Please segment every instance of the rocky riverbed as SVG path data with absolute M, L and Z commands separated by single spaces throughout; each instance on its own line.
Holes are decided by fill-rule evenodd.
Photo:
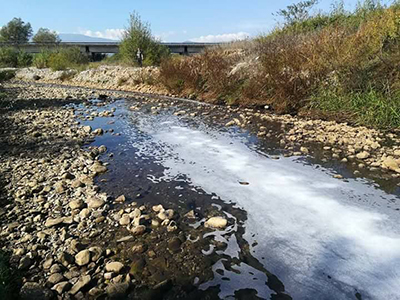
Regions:
M 157 170 L 157 165 L 129 167 L 120 145 L 127 134 L 119 128 L 118 101 L 122 98 L 133 98 L 128 110 L 156 116 L 169 112 L 191 126 L 192 120 L 200 118 L 209 124 L 225 130 L 234 130 L 257 137 L 259 150 L 265 151 L 271 159 L 278 160 L 287 157 L 306 157 L 308 161 L 334 167 L 331 176 L 342 181 L 357 177 L 370 179 L 392 193 L 399 193 L 400 161 L 400 140 L 398 134 L 324 121 L 299 119 L 291 116 L 276 116 L 264 111 L 207 105 L 159 96 L 153 97 L 124 92 L 34 84 L 12 83 L 5 86 L 8 97 L 1 102 L 1 149 L 0 170 L 2 175 L 1 208 L 1 248 L 11 253 L 11 264 L 22 273 L 20 296 L 24 299 L 49 299 L 56 297 L 63 299 L 97 299 L 127 297 L 134 299 L 192 299 L 221 296 L 221 291 L 205 287 L 220 273 L 236 272 L 232 265 L 240 265 L 244 262 L 253 268 L 252 273 L 260 272 L 265 278 L 263 283 L 277 299 L 290 299 L 283 283 L 251 254 L 249 242 L 243 238 L 247 213 L 239 207 L 222 201 L 214 195 L 195 196 L 192 190 L 181 199 L 167 190 L 173 183 L 153 185 L 156 192 L 149 192 L 144 182 L 160 180 L 142 171 Z M 255 293 L 239 289 L 236 299 L 258 299 Z M 231 243 L 234 238 L 240 250 L 238 256 L 232 255 Z M 238 184 L 243 187 L 254 184 L 242 179 Z M 224 257 L 224 268 L 214 266 Z M 177 183 L 173 188 L 179 192 L 183 187 Z M 135 181 L 127 181 L 128 177 L 139 178 Z M 230 279 L 222 274 L 222 281 Z
M 201 251 L 210 244 L 205 238 L 195 242 L 187 240 L 188 231 L 181 230 L 181 223 L 192 223 L 199 220 L 199 215 L 192 210 L 180 212 L 159 205 L 139 204 L 133 201 L 136 195 L 120 195 L 114 198 L 102 191 L 94 182 L 97 176 L 106 172 L 109 167 L 98 158 L 103 154 L 112 156 L 105 146 L 82 148 L 85 143 L 104 133 L 103 129 L 80 125 L 73 108 L 67 106 L 79 104 L 90 107 L 88 99 L 110 99 L 111 93 L 106 95 L 84 90 L 66 90 L 62 88 L 35 88 L 23 86 L 19 88 L 13 87 L 9 92 L 10 97 L 1 102 L 1 153 L 0 168 L 2 176 L 1 239 L 1 249 L 11 253 L 11 264 L 22 273 L 20 295 L 22 299 L 51 299 L 56 296 L 61 299 L 112 298 L 124 297 L 129 294 L 136 299 L 154 299 L 165 293 L 166 298 L 191 293 L 194 278 L 200 283 L 212 278 L 210 258 L 204 256 Z M 221 216 L 215 216 L 215 212 L 202 226 L 192 230 L 192 237 L 217 228 L 225 228 L 228 220 Z

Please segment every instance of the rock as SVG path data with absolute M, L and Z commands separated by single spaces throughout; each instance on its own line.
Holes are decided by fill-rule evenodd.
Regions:
M 81 210 L 79 214 L 79 215 L 81 219 L 85 219 L 89 217 L 90 213 L 90 210 L 87 208 L 85 208 Z
M 96 135 L 102 135 L 104 133 L 103 129 L 99 128 L 97 129 L 95 129 L 92 133 Z
M 129 288 L 129 283 L 127 282 L 123 282 L 125 283 L 117 283 L 108 285 L 106 291 L 109 298 L 110 299 L 124 299 Z
M 78 200 L 74 200 L 69 203 L 69 205 L 72 210 L 77 209 L 78 209 L 82 208 L 84 204 L 83 200 L 79 199 Z
M 54 218 L 56 219 L 50 218 L 48 218 L 45 223 L 45 226 L 48 227 L 52 227 L 60 224 L 63 223 L 64 219 L 65 218 L 59 217 L 61 218 Z
M 57 273 L 61 272 L 61 267 L 57 264 L 55 264 L 51 266 L 50 270 L 50 274 Z
M 136 209 L 132 212 L 130 216 L 134 219 L 138 218 L 140 217 L 142 212 L 141 211 L 140 209 L 136 208 L 134 208 Z
M 98 148 L 99 153 L 104 153 L 108 150 L 107 149 L 105 145 L 102 145 L 99 147 Z
M 154 212 L 159 212 L 164 210 L 163 206 L 160 204 L 161 205 L 153 206 L 152 208 Z
M 71 187 L 76 188 L 85 186 L 84 185 L 84 183 L 83 183 L 78 179 L 74 180 L 71 182 Z
M 91 258 L 91 254 L 89 250 L 86 249 L 81 251 L 77 254 L 75 256 L 75 261 L 77 265 L 82 266 L 86 265 L 90 262 Z
M 105 203 L 105 201 L 101 199 L 96 197 L 91 197 L 93 198 L 89 198 L 87 202 L 88 208 L 92 208 L 94 209 L 102 207 Z
M 44 271 L 45 270 L 51 269 L 50 268 L 53 264 L 54 260 L 51 258 L 48 259 L 44 262 L 42 268 L 43 266 Z
M 117 243 L 129 241 L 132 241 L 134 238 L 131 236 L 127 236 L 123 237 L 117 240 Z
M 176 253 L 180 251 L 182 242 L 178 237 L 172 237 L 168 242 L 168 249 L 173 252 Z
M 56 192 L 57 193 L 61 194 L 62 193 L 65 191 L 65 187 L 63 182 L 57 182 L 54 186 L 54 188 Z
M 64 276 L 63 275 L 59 273 L 54 273 L 56 274 L 52 274 L 48 279 L 47 282 L 52 286 L 53 286 L 58 283 L 62 281 L 64 278 Z
M 104 294 L 103 290 L 97 287 L 93 287 L 95 288 L 90 289 L 88 293 L 92 298 L 93 296 L 93 299 L 97 299 Z
M 395 171 L 400 173 L 400 167 L 398 163 L 395 159 L 391 157 L 388 157 L 383 160 L 382 167 L 390 170 Z
M 221 217 L 212 217 L 206 221 L 205 224 L 206 227 L 217 228 L 222 229 L 226 227 L 227 225 L 227 221 L 225 218 Z
M 119 274 L 124 267 L 124 265 L 122 263 L 118 262 L 110 262 L 106 264 L 106 268 L 105 266 L 107 272 L 113 272 Z
M 145 265 L 146 265 L 146 261 L 142 258 L 138 258 L 134 261 L 132 262 L 130 266 L 130 271 L 128 272 L 132 275 L 140 274 L 143 270 Z
M 91 126 L 83 126 L 82 128 L 85 133 L 90 133 L 92 130 Z
M 35 282 L 26 282 L 22 287 L 20 291 L 20 295 L 19 295 L 21 300 L 49 300 L 53 298 L 53 293 L 48 289 Z
M 196 219 L 196 216 L 194 210 L 192 210 L 190 211 L 183 216 L 187 218 L 190 219 Z
M 132 253 L 143 253 L 146 249 L 145 245 L 141 244 L 139 244 L 132 247 Z
M 169 210 L 162 211 L 161 210 L 157 216 L 158 218 L 162 220 L 171 219 L 173 218 L 174 212 L 172 209 L 167 209 Z
M 125 226 L 130 224 L 130 218 L 128 214 L 124 214 L 119 221 L 120 225 Z
M 28 269 L 33 263 L 33 260 L 27 255 L 20 259 L 19 265 L 18 268 L 20 270 Z
M 74 295 L 79 292 L 82 288 L 86 287 L 91 281 L 91 276 L 89 275 L 84 276 L 80 277 L 78 281 L 73 285 L 70 291 L 70 294 Z
M 142 235 L 146 230 L 146 226 L 142 225 L 139 225 L 134 227 L 129 231 L 131 231 L 133 235 Z
M 364 151 L 359 153 L 356 155 L 357 158 L 363 160 L 369 157 L 370 155 L 368 152 Z
M 108 169 L 99 162 L 94 163 L 91 167 L 91 170 L 97 174 L 101 174 L 107 172 Z
M 68 281 L 64 281 L 56 284 L 52 287 L 52 290 L 54 290 L 60 295 L 64 293 L 70 289 L 71 285 Z
M 70 254 L 66 252 L 62 252 L 59 257 L 59 260 L 63 266 L 67 266 L 73 263 L 74 263 L 74 257 Z
M 123 195 L 121 195 L 115 199 L 115 202 L 122 203 L 126 201 L 126 197 Z
M 300 147 L 300 151 L 305 154 L 308 154 L 309 152 L 309 150 L 305 147 Z

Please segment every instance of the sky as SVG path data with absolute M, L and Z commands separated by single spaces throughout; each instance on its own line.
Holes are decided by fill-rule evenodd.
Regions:
M 92 0 L 65 0 L 61 1 L 49 0 L 0 0 L 0 26 L 3 26 L 14 17 L 19 17 L 30 23 L 36 32 L 42 26 L 61 33 L 77 33 L 97 37 L 113 39 L 119 39 L 129 17 L 130 12 L 135 11 L 139 13 L 143 20 L 150 23 L 153 34 L 162 41 L 173 42 L 193 41 L 198 42 L 219 42 L 242 39 L 270 31 L 281 20 L 272 14 L 278 10 L 298 1 L 286 0 L 277 1 L 267 0 L 254 0 L 250 1 L 236 0 L 204 0 L 200 1 L 186 0 L 175 0 L 171 1 L 163 0 L 118 0 L 114 1 Z M 320 0 L 317 9 L 329 10 L 332 0 Z M 353 8 L 358 0 L 346 0 L 345 4 L 346 8 Z

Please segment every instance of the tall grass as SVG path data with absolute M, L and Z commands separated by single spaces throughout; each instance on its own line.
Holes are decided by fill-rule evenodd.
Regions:
M 326 14 L 320 13 L 304 20 L 292 22 L 254 40 L 251 47 L 215 48 L 197 56 L 164 61 L 161 65 L 161 78 L 166 87 L 175 93 L 186 94 L 195 92 L 206 99 L 208 94 L 219 98 L 230 104 L 249 105 L 270 105 L 277 113 L 299 113 L 300 111 L 318 109 L 327 113 L 339 111 L 348 116 L 356 123 L 379 127 L 399 127 L 400 89 L 400 6 L 396 4 L 385 7 L 376 2 L 367 1 L 359 6 L 354 12 L 347 12 L 337 8 Z M 239 68 L 239 72 L 232 72 Z

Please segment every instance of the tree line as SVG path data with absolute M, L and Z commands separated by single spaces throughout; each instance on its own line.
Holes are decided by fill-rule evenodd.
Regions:
M 32 41 L 36 43 L 58 43 L 61 41 L 57 33 L 46 28 L 40 28 L 34 36 L 33 31 L 31 24 L 29 22 L 25 23 L 21 18 L 14 18 L 0 29 L 0 42 L 4 42 L 14 44 L 19 44 L 28 42 L 33 35 Z
M 112 58 L 113 62 L 139 66 L 159 65 L 162 59 L 169 55 L 169 49 L 161 44 L 159 40 L 152 34 L 150 23 L 143 21 L 137 12 L 131 13 L 120 44 L 120 52 Z M 0 29 L 0 42 L 4 42 L 16 45 L 29 42 L 31 38 L 34 43 L 52 43 L 57 44 L 62 41 L 57 33 L 46 28 L 41 28 L 33 35 L 32 25 L 28 22 L 24 22 L 21 18 L 14 18 Z M 0 65 L 2 65 L 1 60 Z

